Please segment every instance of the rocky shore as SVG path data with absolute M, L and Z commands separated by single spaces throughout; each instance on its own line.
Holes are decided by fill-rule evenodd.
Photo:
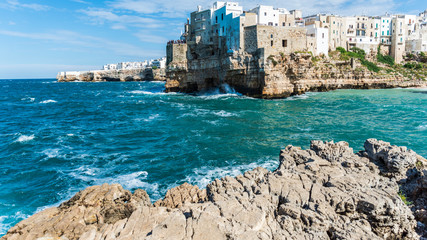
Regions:
M 427 81 L 425 77 L 417 74 L 402 74 L 386 67 L 378 73 L 369 70 L 356 59 L 346 60 L 327 58 L 314 57 L 309 53 L 297 53 L 265 56 L 264 52 L 260 51 L 254 54 L 240 53 L 234 53 L 233 55 L 217 57 L 217 58 L 203 56 L 196 59 L 179 59 L 170 63 L 167 72 L 166 92 L 181 92 L 190 93 L 218 87 L 225 83 L 240 93 L 251 97 L 268 99 L 281 98 L 302 94 L 309 91 L 326 91 L 338 89 L 357 89 L 427 87 Z M 189 48 L 190 56 L 208 51 L 207 50 Z M 367 56 L 373 58 L 375 56 Z
M 110 81 L 115 82 L 122 81 L 120 82 L 133 81 L 166 81 L 166 76 L 165 69 L 159 69 L 145 68 L 143 69 L 117 70 L 103 70 L 80 72 L 62 72 L 57 75 L 57 80 L 60 82 L 72 82 L 76 81 L 89 82 L 103 82 Z
M 369 138 L 364 145 L 365 150 L 357 153 L 345 142 L 332 142 L 312 141 L 309 151 L 290 145 L 280 152 L 280 163 L 277 169 L 272 172 L 262 168 L 257 168 L 236 177 L 227 177 L 213 181 L 204 189 L 185 184 L 169 190 L 164 198 L 152 204 L 146 191 L 139 189 L 132 193 L 115 184 L 89 187 L 59 206 L 42 211 L 19 223 L 8 231 L 2 240 L 25 239 L 86 239 L 90 240 L 127 239 L 425 239 L 427 235 L 427 160 L 404 147 L 393 146 L 388 143 Z

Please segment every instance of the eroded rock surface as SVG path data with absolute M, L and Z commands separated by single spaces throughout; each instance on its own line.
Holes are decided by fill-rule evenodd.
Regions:
M 427 236 L 426 224 L 427 186 L 426 171 L 427 161 L 412 151 L 370 138 L 365 144 L 365 151 L 355 154 L 346 142 L 332 142 L 312 141 L 309 151 L 291 145 L 281 151 L 279 167 L 273 173 L 260 167 L 236 177 L 228 177 L 217 179 L 208 185 L 206 190 L 187 184 L 169 190 L 164 199 L 151 205 L 147 194 L 142 190 L 138 190 L 133 194 L 117 185 L 94 186 L 86 189 L 58 207 L 45 210 L 15 225 L 2 240 L 17 239 L 166 239 L 419 239 Z M 408 207 L 401 199 L 404 194 L 410 202 Z

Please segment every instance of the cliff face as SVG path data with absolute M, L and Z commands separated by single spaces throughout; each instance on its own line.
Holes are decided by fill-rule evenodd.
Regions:
M 338 61 L 323 59 L 319 61 L 313 58 L 309 53 L 297 53 L 265 56 L 262 48 L 255 53 L 251 54 L 245 53 L 236 53 L 220 57 L 203 57 L 180 62 L 172 62 L 167 72 L 168 80 L 166 86 L 166 91 L 173 91 L 190 92 L 201 91 L 220 86 L 221 84 L 226 83 L 241 93 L 252 97 L 263 98 L 281 98 L 299 94 L 309 91 L 324 91 L 345 88 L 365 89 L 370 88 L 417 87 L 427 87 L 427 81 L 413 78 L 393 73 L 374 73 L 363 67 L 356 61 Z
M 365 151 L 355 154 L 346 142 L 329 142 L 313 141 L 309 150 L 303 150 L 297 147 L 289 146 L 281 151 L 279 167 L 273 173 L 260 167 L 236 177 L 227 177 L 213 181 L 205 190 L 186 184 L 168 191 L 165 198 L 152 205 L 146 192 L 142 190 L 136 190 L 133 194 L 125 190 L 119 185 L 106 185 L 90 187 L 78 193 L 73 198 L 57 207 L 45 210 L 16 225 L 2 239 L 6 240 L 19 239 L 217 239 L 419 239 L 421 234 L 427 235 L 426 225 L 427 221 L 426 209 L 427 205 L 427 161 L 412 151 L 370 138 L 365 143 Z M 412 211 L 402 200 L 405 194 L 411 202 Z
M 147 68 L 145 69 L 117 70 L 104 70 L 84 72 L 71 72 L 62 74 L 58 74 L 57 78 L 59 82 L 71 82 L 75 81 L 92 82 L 118 81 L 165 81 L 166 79 L 165 69 L 155 69 Z

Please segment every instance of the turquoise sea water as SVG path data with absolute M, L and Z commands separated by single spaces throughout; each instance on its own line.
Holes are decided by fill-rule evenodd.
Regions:
M 163 82 L 122 83 L 59 83 L 49 80 L 0 80 L 0 236 L 20 220 L 48 207 L 57 205 L 88 186 L 106 183 L 119 183 L 129 190 L 145 188 L 153 200 L 161 198 L 169 188 L 187 182 L 204 187 L 212 180 L 227 175 L 237 175 L 258 166 L 263 166 L 271 170 L 277 168 L 280 149 L 290 144 L 308 148 L 311 139 L 348 141 L 355 151 L 362 150 L 365 138 L 377 138 L 399 145 L 405 145 L 427 158 L 427 89 L 349 90 L 343 90 L 321 93 L 311 93 L 282 100 L 263 100 L 244 97 L 234 93 L 222 94 L 212 92 L 197 96 L 163 93 Z

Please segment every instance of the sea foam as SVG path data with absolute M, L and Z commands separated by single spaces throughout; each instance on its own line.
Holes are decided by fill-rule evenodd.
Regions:
M 21 142 L 21 143 L 30 141 L 34 139 L 35 137 L 34 133 L 33 135 L 22 135 L 14 142 Z
M 57 103 L 57 101 L 53 100 L 47 100 L 39 102 L 42 104 L 53 103 Z

